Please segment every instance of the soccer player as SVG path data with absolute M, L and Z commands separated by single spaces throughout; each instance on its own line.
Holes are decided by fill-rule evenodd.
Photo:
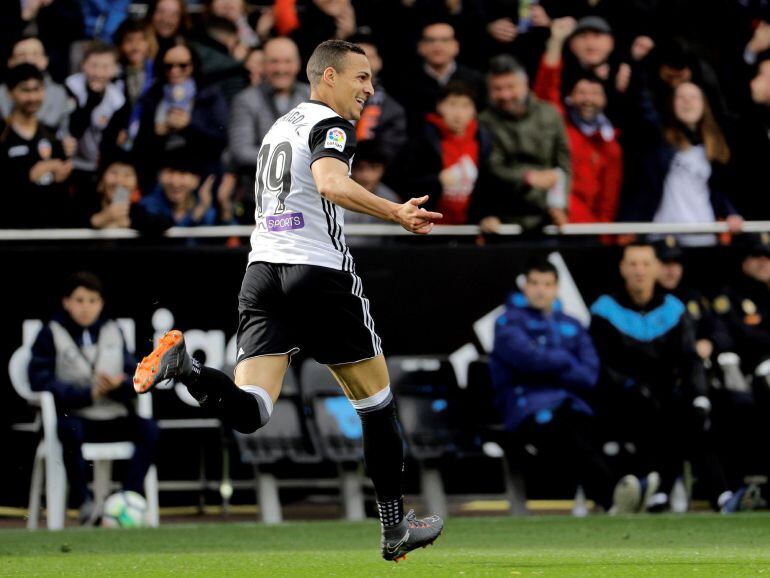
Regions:
M 367 98 L 373 94 L 370 65 L 361 47 L 338 39 L 321 42 L 307 62 L 307 75 L 311 84 L 311 97 L 277 120 L 264 138 L 257 158 L 256 191 L 256 226 L 251 238 L 252 249 L 239 297 L 238 355 L 234 381 L 221 372 L 201 365 L 187 354 L 181 331 L 170 331 L 137 368 L 133 381 L 137 392 L 147 392 L 160 382 L 172 378 L 183 382 L 202 406 L 214 408 L 237 432 L 252 432 L 268 423 L 292 355 L 304 348 L 316 360 L 328 366 L 362 420 L 365 463 L 374 485 L 382 529 L 382 556 L 387 560 L 397 560 L 413 549 L 431 544 L 442 532 L 443 522 L 437 515 L 417 520 L 412 510 L 404 516 L 402 489 L 403 448 L 381 343 L 342 231 L 344 208 L 392 221 L 417 234 L 428 234 L 442 215 L 420 207 L 429 199 L 425 196 L 398 204 L 372 194 L 350 178 L 350 168 L 356 145 L 355 130 L 349 121 L 359 119 Z

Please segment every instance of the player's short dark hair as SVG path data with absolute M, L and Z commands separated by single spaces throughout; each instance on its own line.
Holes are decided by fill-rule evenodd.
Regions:
M 533 272 L 546 273 L 552 273 L 558 282 L 559 277 L 558 270 L 552 263 L 545 258 L 541 257 L 537 257 L 529 260 L 525 268 L 525 275 L 528 276 Z
M 62 289 L 62 296 L 67 297 L 71 296 L 77 288 L 83 287 L 89 290 L 98 293 L 103 299 L 104 295 L 104 285 L 100 278 L 94 274 L 86 271 L 81 271 L 73 274 L 68 277 L 63 284 Z
M 12 90 L 17 86 L 22 83 L 29 80 L 37 80 L 42 84 L 44 81 L 43 73 L 34 65 L 27 63 L 22 63 L 10 69 L 9 70 L 6 76 L 6 84 L 8 89 Z
M 465 82 L 459 81 L 451 81 L 440 89 L 436 102 L 439 103 L 451 96 L 464 96 L 469 98 L 475 102 L 476 94 L 473 88 Z
M 309 59 L 306 68 L 307 76 L 312 87 L 318 85 L 326 69 L 331 67 L 338 71 L 343 70 L 343 62 L 348 53 L 353 53 L 365 56 L 365 52 L 360 46 L 343 40 L 336 39 L 332 39 L 323 42 L 316 47 Z
M 512 56 L 508 54 L 500 54 L 490 59 L 488 71 L 489 76 L 500 76 L 510 74 L 519 74 L 524 76 L 528 76 L 525 68 Z
M 110 54 L 114 56 L 117 62 L 119 56 L 117 48 L 114 46 L 98 40 L 96 40 L 87 44 L 83 53 L 82 62 L 85 62 L 89 57 L 97 55 Z

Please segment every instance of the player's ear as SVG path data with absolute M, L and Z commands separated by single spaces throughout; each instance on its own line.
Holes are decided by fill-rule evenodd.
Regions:
M 334 85 L 336 78 L 337 71 L 333 67 L 329 66 L 324 70 L 323 75 L 323 79 L 326 83 L 330 85 Z

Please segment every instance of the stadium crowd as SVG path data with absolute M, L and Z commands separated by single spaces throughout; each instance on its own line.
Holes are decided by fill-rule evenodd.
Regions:
M 431 193 L 431 205 L 445 213 L 444 224 L 478 223 L 490 234 L 507 222 L 535 230 L 546 224 L 624 221 L 673 223 L 727 221 L 732 231 L 741 230 L 742 216 L 754 220 L 770 216 L 770 205 L 757 189 L 770 147 L 767 128 L 770 121 L 770 9 L 764 1 L 732 0 L 703 4 L 694 1 L 616 0 L 386 0 L 366 2 L 347 0 L 264 0 L 150 1 L 143 19 L 135 18 L 145 4 L 96 0 L 30 0 L 2 6 L 0 162 L 8 184 L 2 228 L 67 226 L 128 227 L 152 231 L 174 225 L 251 223 L 253 211 L 252 189 L 261 139 L 273 121 L 309 95 L 303 65 L 316 42 L 334 36 L 362 44 L 371 62 L 377 88 L 356 128 L 359 143 L 367 142 L 384 170 L 381 181 L 398 198 Z M 688 244 L 713 244 L 713 237 L 692 238 Z
M 358 149 L 351 172 L 371 192 L 393 199 L 430 194 L 430 207 L 443 213 L 445 224 L 478 224 L 487 235 L 512 222 L 534 232 L 549 224 L 612 222 L 706 223 L 724 219 L 736 234 L 744 220 L 770 219 L 770 200 L 763 192 L 763 172 L 770 155 L 770 1 L 734 0 L 704 3 L 694 0 L 274 0 L 150 1 L 141 20 L 127 0 L 25 0 L 0 3 L 0 168 L 6 180 L 1 228 L 90 227 L 97 229 L 134 228 L 151 235 L 172 226 L 254 223 L 254 185 L 261 140 L 274 121 L 310 96 L 303 66 L 316 43 L 333 36 L 361 44 L 370 59 L 376 87 L 356 126 Z M 742 281 L 709 298 L 682 284 L 681 245 L 711 245 L 714 235 L 688 236 L 653 248 L 643 243 L 626 246 L 620 267 L 625 289 L 595 301 L 590 332 L 560 312 L 555 300 L 558 272 L 545 262 L 528 268 L 523 293 L 514 294 L 498 324 L 491 364 L 493 383 L 513 447 L 550 447 L 571 459 L 590 497 L 610 509 L 618 489 L 634 498 L 625 511 L 664 511 L 684 459 L 689 460 L 714 507 L 729 512 L 762 502 L 746 475 L 769 473 L 767 459 L 744 442 L 767 433 L 760 415 L 768 409 L 770 333 L 770 244 L 766 237 L 743 234 Z M 47 366 L 36 359 L 31 371 L 33 387 L 50 390 L 53 338 L 48 331 L 36 349 L 48 354 Z M 83 331 L 68 320 L 74 340 L 80 348 Z M 126 384 L 116 378 L 109 391 Z

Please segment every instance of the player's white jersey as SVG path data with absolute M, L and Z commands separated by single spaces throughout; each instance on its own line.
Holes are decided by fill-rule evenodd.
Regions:
M 276 263 L 316 265 L 349 271 L 353 271 L 353 262 L 343 235 L 344 209 L 326 200 L 319 194 L 311 173 L 311 164 L 317 159 L 329 156 L 340 159 L 350 167 L 356 144 L 354 127 L 324 103 L 309 101 L 300 104 L 275 122 L 264 138 L 258 156 L 255 188 L 256 202 L 256 227 L 252 234 L 249 263 L 257 261 Z

